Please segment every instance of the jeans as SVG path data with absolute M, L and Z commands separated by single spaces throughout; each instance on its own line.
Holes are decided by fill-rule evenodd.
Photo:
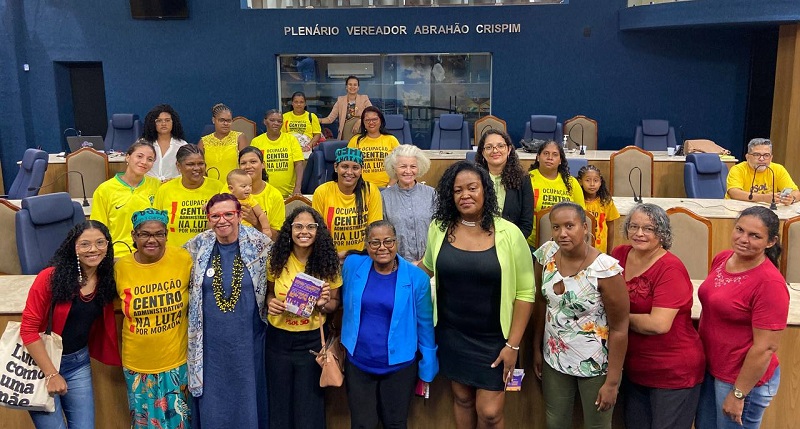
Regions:
M 702 383 L 690 388 L 674 389 L 651 388 L 634 383 L 624 377 L 623 381 L 624 417 L 626 428 L 649 429 L 691 429 L 697 409 Z
M 737 429 L 741 428 L 752 429 L 759 428 L 765 410 L 778 390 L 780 379 L 780 367 L 778 367 L 769 381 L 762 385 L 753 388 L 744 399 L 744 404 L 742 418 L 743 426 L 736 423 L 722 413 L 722 406 L 726 396 L 734 389 L 734 385 L 716 379 L 707 372 L 701 390 L 700 402 L 695 423 L 696 429 Z
M 67 386 L 67 394 L 55 396 L 55 411 L 51 413 L 35 411 L 30 414 L 36 429 L 63 429 L 67 428 L 80 429 L 91 429 L 95 428 L 94 421 L 95 407 L 94 403 L 91 371 L 88 347 L 84 348 L 74 353 L 62 356 L 59 372 L 66 382 Z

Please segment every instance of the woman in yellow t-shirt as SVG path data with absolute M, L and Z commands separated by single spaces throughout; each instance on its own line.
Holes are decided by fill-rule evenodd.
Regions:
M 557 142 L 550 140 L 539 147 L 535 161 L 530 168 L 529 174 L 534 196 L 534 215 L 541 210 L 548 208 L 562 201 L 572 201 L 585 208 L 584 199 L 582 189 L 578 181 L 570 175 L 568 164 L 564 150 Z M 534 248 L 538 248 L 538 236 L 534 217 L 533 231 L 528 238 L 529 245 Z M 544 234 L 550 234 L 546 230 Z
M 301 146 L 296 138 L 291 134 L 281 132 L 283 118 L 279 110 L 273 109 L 266 112 L 264 121 L 267 131 L 252 140 L 251 145 L 261 150 L 265 162 L 264 166 L 269 178 L 270 184 L 278 189 L 285 199 L 293 194 L 300 195 L 304 168 L 304 158 Z
M 314 192 L 312 200 L 312 206 L 322 217 L 333 237 L 341 261 L 349 250 L 363 250 L 364 246 L 366 229 L 368 225 L 375 221 L 383 219 L 382 199 L 380 192 L 376 186 L 364 180 L 361 173 L 363 162 L 363 158 L 360 150 L 344 147 L 336 151 L 333 180 L 320 185 Z
M 309 150 L 315 147 L 320 143 L 321 133 L 321 126 L 317 115 L 310 112 L 306 111 L 306 98 L 303 92 L 294 92 L 291 100 L 292 110 L 283 114 L 283 123 L 281 131 L 285 133 L 291 133 L 297 135 L 299 139 L 306 140 L 307 143 L 300 141 L 305 150 Z
M 168 212 L 150 208 L 134 213 L 131 220 L 133 227 L 132 235 L 136 252 L 120 258 L 114 266 L 117 292 L 123 313 L 122 346 L 123 373 L 127 384 L 131 428 L 160 427 L 168 428 L 189 427 L 190 423 L 187 365 L 188 334 L 187 327 L 188 291 L 192 258 L 185 249 L 167 245 L 167 233 Z
M 298 207 L 286 219 L 281 228 L 268 260 L 267 286 L 268 321 L 271 326 L 267 331 L 267 359 L 270 363 L 267 367 L 268 385 L 281 387 L 269 389 L 269 408 L 270 426 L 276 428 L 319 428 L 325 426 L 324 390 L 319 386 L 321 370 L 314 357 L 307 351 L 320 349 L 320 328 L 325 322 L 327 314 L 336 311 L 339 301 L 339 288 L 342 284 L 339 262 L 335 246 L 328 230 L 320 215 L 309 207 Z M 324 281 L 321 293 L 310 317 L 306 318 L 287 311 L 285 301 L 289 290 L 297 274 L 302 272 Z
M 362 152 L 364 163 L 362 172 L 364 180 L 382 188 L 392 184 L 397 181 L 391 181 L 385 169 L 384 160 L 399 144 L 398 140 L 385 129 L 385 119 L 381 111 L 372 105 L 364 109 L 361 118 L 364 125 L 363 130 L 349 141 L 348 147 L 358 149 Z
M 239 168 L 245 171 L 252 179 L 251 197 L 258 203 L 266 215 L 271 230 L 270 239 L 275 240 L 286 216 L 284 201 L 280 192 L 266 181 L 268 177 L 264 169 L 264 159 L 261 150 L 253 146 L 249 146 L 239 152 Z M 248 204 L 242 204 L 242 216 L 244 220 L 254 225 L 259 223 L 257 216 Z
M 204 206 L 211 197 L 227 190 L 223 183 L 215 179 L 205 177 L 206 167 L 203 154 L 197 145 L 187 144 L 178 149 L 176 156 L 176 166 L 181 175 L 161 185 L 156 195 L 153 207 L 160 210 L 166 210 L 168 214 L 168 229 L 170 236 L 170 245 L 181 246 L 193 237 L 207 229 L 207 221 Z
M 242 133 L 231 130 L 232 118 L 232 113 L 230 108 L 224 104 L 218 103 L 212 107 L 212 122 L 215 128 L 214 133 L 202 137 L 197 146 L 204 151 L 208 174 L 213 178 L 224 181 L 230 171 L 237 168 L 237 158 L 238 152 L 250 144 Z

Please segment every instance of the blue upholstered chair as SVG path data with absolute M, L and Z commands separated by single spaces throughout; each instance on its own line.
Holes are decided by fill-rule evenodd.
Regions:
M 341 140 L 327 140 L 314 148 L 306 166 L 306 170 L 310 170 L 309 174 L 304 171 L 304 182 L 301 186 L 303 194 L 311 194 L 318 186 L 331 180 L 334 170 L 334 165 L 336 157 L 335 151 L 346 146 L 348 142 Z
M 434 127 L 430 149 L 433 150 L 463 150 L 470 149 L 470 141 L 468 125 L 462 114 L 442 114 L 439 118 L 434 120 Z
M 676 141 L 674 127 L 670 126 L 668 121 L 655 119 L 642 119 L 641 124 L 636 127 L 634 145 L 648 151 L 666 151 L 668 147 L 676 147 Z
M 703 153 L 693 153 L 686 156 L 686 161 L 684 167 L 684 185 L 687 196 L 691 198 L 700 198 L 719 199 L 724 198 L 727 188 L 726 184 L 728 171 L 727 167 L 717 154 Z
M 45 173 L 48 163 L 48 154 L 44 151 L 32 148 L 30 148 L 25 151 L 21 162 L 19 171 L 8 191 L 8 195 L 3 197 L 9 199 L 21 199 L 32 196 L 37 195 L 39 190 L 42 185 Z
M 64 192 L 29 197 L 22 199 L 21 208 L 15 215 L 17 249 L 23 274 L 38 274 L 47 264 L 66 236 L 68 232 L 74 225 L 84 222 L 85 216 L 80 204 L 71 200 L 70 195 Z
M 571 177 L 577 177 L 579 170 L 583 167 L 588 166 L 588 160 L 583 158 L 567 158 L 568 165 Z
M 205 124 L 201 134 L 201 137 L 211 134 L 215 132 L 215 126 L 212 124 Z
M 558 122 L 556 116 L 548 115 L 531 115 L 530 120 L 526 123 L 524 133 L 524 139 L 528 140 L 532 139 L 547 140 L 553 140 L 560 143 L 563 138 L 563 131 L 562 124 Z
M 470 150 L 466 152 L 466 160 L 474 163 L 477 153 L 478 152 Z
M 396 137 L 400 144 L 413 144 L 410 125 L 408 121 L 400 114 L 387 114 L 385 117 L 385 129 Z
M 142 127 L 138 115 L 126 113 L 120 114 L 113 114 L 108 126 L 108 129 L 104 141 L 106 151 L 125 152 L 136 140 L 142 136 Z

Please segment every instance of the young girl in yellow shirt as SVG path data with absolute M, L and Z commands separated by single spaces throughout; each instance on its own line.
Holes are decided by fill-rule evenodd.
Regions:
M 606 183 L 599 170 L 595 165 L 587 165 L 579 170 L 577 178 L 583 190 L 586 210 L 594 216 L 597 222 L 597 227 L 594 233 L 594 247 L 604 253 L 613 248 L 613 235 L 614 221 L 620 217 L 611 195 L 607 188 Z

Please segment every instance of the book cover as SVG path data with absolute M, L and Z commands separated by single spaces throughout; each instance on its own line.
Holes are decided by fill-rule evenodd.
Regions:
M 287 311 L 302 317 L 306 318 L 310 317 L 321 294 L 323 281 L 304 273 L 299 273 L 293 281 L 286 295 L 285 303 Z

